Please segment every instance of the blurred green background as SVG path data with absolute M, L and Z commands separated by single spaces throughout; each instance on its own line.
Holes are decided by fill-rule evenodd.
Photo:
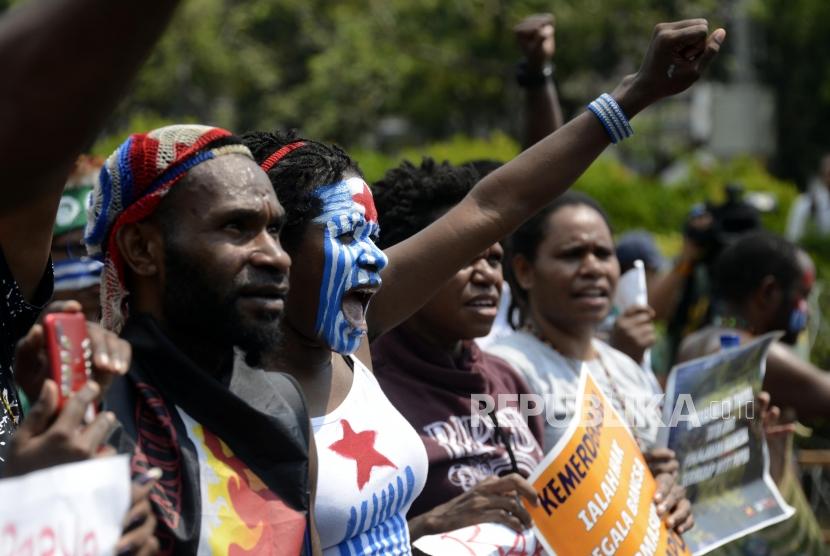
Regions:
M 573 115 L 600 92 L 611 88 L 622 75 L 636 70 L 656 22 L 699 16 L 731 32 L 720 58 L 706 79 L 733 82 L 744 63 L 734 56 L 740 41 L 734 33 L 742 19 L 750 20 L 749 62 L 762 85 L 770 87 L 775 96 L 776 151 L 764 162 L 779 176 L 803 184 L 828 141 L 823 125 L 830 115 L 830 2 L 823 0 L 211 0 L 184 1 L 173 23 L 94 150 L 107 155 L 126 133 L 168 122 L 199 121 L 238 130 L 296 127 L 309 136 L 336 141 L 352 151 L 357 148 L 389 154 L 419 152 L 426 146 L 460 136 L 470 138 L 471 148 L 496 131 L 519 137 L 521 92 L 513 85 L 514 62 L 520 56 L 510 29 L 524 17 L 538 11 L 556 14 L 557 80 L 566 114 Z M 638 168 L 657 171 L 689 145 L 648 141 L 650 126 L 640 117 L 637 126 L 642 135 L 626 147 L 631 157 L 640 152 Z M 1 9 L 17 0 L 0 0 Z M 498 149 L 505 146 L 496 135 Z

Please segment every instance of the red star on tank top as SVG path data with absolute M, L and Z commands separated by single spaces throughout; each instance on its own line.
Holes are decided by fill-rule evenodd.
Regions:
M 329 448 L 343 457 L 354 460 L 357 468 L 357 485 L 361 490 L 369 480 L 371 472 L 374 467 L 386 466 L 398 469 L 389 459 L 374 448 L 376 431 L 368 430 L 355 432 L 347 420 L 341 419 L 341 423 L 343 430 L 343 438 L 331 444 Z

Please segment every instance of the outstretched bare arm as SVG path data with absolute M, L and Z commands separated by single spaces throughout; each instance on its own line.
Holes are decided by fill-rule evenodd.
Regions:
M 384 284 L 369 307 L 368 320 L 371 336 L 376 337 L 400 323 L 420 308 L 441 285 L 476 255 L 510 233 L 523 222 L 568 188 L 609 144 L 609 138 L 600 122 L 592 114 L 585 112 L 479 182 L 469 195 L 437 221 L 414 236 L 388 249 L 389 264 L 383 271 Z M 716 55 L 726 33 L 720 28 L 710 35 L 706 20 L 688 20 L 657 25 L 649 49 L 638 73 L 624 79 L 612 94 L 629 118 L 661 98 L 683 92 L 698 79 L 707 65 Z

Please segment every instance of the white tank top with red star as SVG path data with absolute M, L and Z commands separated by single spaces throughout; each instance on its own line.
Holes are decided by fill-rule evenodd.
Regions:
M 346 398 L 332 413 L 311 419 L 318 453 L 318 473 L 315 509 L 316 522 L 325 555 L 364 555 L 411 554 L 406 515 L 413 500 L 419 495 L 425 484 L 428 467 L 427 455 L 420 437 L 409 423 L 394 407 L 382 391 L 374 375 L 356 358 L 352 356 L 354 375 L 352 386 Z

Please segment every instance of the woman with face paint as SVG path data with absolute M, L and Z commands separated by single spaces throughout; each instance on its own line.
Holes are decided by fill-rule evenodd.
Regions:
M 319 457 L 315 514 L 322 545 L 326 554 L 408 554 L 411 547 L 405 514 L 426 480 L 427 457 L 418 435 L 384 395 L 370 369 L 371 359 L 360 350 L 368 331 L 367 305 L 380 286 L 381 272 L 389 265 L 387 255 L 374 244 L 379 232 L 373 196 L 353 161 L 339 148 L 285 134 L 249 133 L 242 137 L 272 181 L 286 213 L 286 223 L 281 234 L 281 242 L 294 261 L 282 325 L 282 339 L 263 358 L 264 369 L 288 371 L 300 382 L 307 399 Z
M 323 207 L 323 212 L 311 221 L 323 228 L 323 271 L 316 318 L 314 327 L 317 335 L 322 337 L 335 352 L 349 354 L 355 352 L 367 329 L 363 313 L 370 297 L 380 287 L 380 272 L 388 263 L 387 257 L 375 244 L 379 230 L 376 212 L 370 192 L 362 177 L 352 176 L 333 184 L 319 188 L 316 195 Z
M 372 375 L 368 338 L 380 336 L 413 314 L 456 272 L 569 187 L 611 141 L 616 142 L 632 133 L 627 120 L 658 100 L 690 88 L 717 53 L 726 35 L 721 28 L 710 34 L 706 20 L 690 20 L 658 25 L 639 72 L 625 78 L 613 92 L 596 100 L 590 109 L 482 180 L 462 201 L 423 231 L 381 253 L 374 244 L 375 212 L 371 194 L 354 163 L 341 149 L 281 134 L 251 133 L 242 138 L 269 176 L 288 217 L 281 241 L 294 261 L 283 323 L 283 338 L 266 361 L 266 369 L 290 372 L 300 383 L 308 400 L 319 456 L 317 519 L 323 543 L 334 554 L 409 552 L 409 533 L 404 519 L 407 509 L 424 484 L 428 460 L 416 432 L 386 399 Z

